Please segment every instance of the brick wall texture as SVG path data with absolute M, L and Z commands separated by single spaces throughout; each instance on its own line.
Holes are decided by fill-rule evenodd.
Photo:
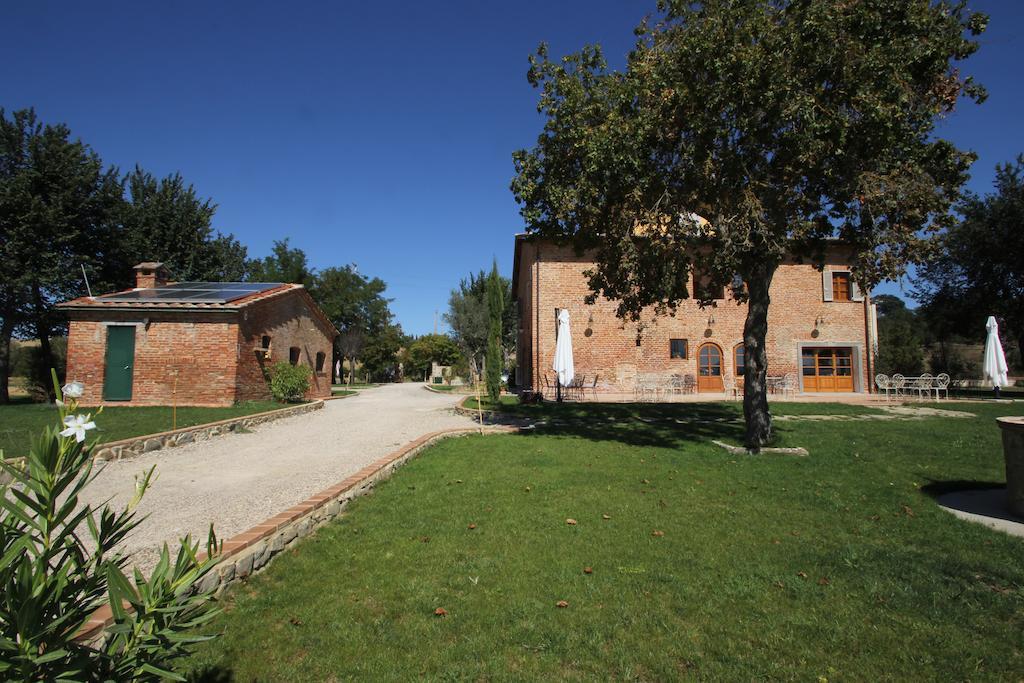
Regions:
M 614 303 L 600 297 L 592 306 L 583 302 L 589 291 L 584 271 L 593 266 L 592 257 L 576 255 L 573 249 L 537 239 L 519 239 L 515 294 L 520 312 L 517 356 L 518 380 L 522 386 L 541 392 L 545 373 L 553 377 L 552 367 L 555 345 L 556 309 L 569 309 L 576 374 L 586 374 L 588 382 L 597 374 L 600 384 L 613 391 L 633 391 L 637 373 L 697 375 L 698 348 L 707 342 L 721 348 L 726 382 L 736 379 L 734 349 L 740 344 L 747 306 L 728 298 L 716 302 L 718 306 L 701 309 L 694 300 L 682 301 L 674 317 L 644 314 L 638 346 L 638 324 L 616 318 Z M 801 355 L 803 346 L 836 346 L 852 348 L 854 391 L 870 390 L 868 349 L 872 348 L 867 336 L 868 297 L 860 301 L 826 301 L 824 281 L 832 279 L 811 265 L 788 262 L 779 267 L 770 289 L 769 327 L 767 336 L 768 374 L 775 375 L 794 373 L 802 391 Z M 825 259 L 828 273 L 849 269 L 841 250 L 836 249 Z M 687 359 L 670 359 L 670 339 L 687 339 Z
M 85 383 L 84 405 L 170 405 L 175 399 L 178 405 L 228 406 L 240 401 L 271 398 L 262 369 L 278 361 L 289 361 L 291 347 L 299 348 L 299 362 L 314 370 L 307 398 L 323 398 L 331 396 L 330 366 L 334 329 L 315 313 L 315 305 L 303 289 L 295 289 L 233 309 L 169 309 L 161 311 L 123 310 L 70 310 L 67 378 Z M 112 325 L 130 325 L 136 328 L 131 401 L 103 401 L 107 329 Z M 270 359 L 258 351 L 265 334 L 271 338 Z M 317 354 L 323 354 L 322 371 L 316 372 Z

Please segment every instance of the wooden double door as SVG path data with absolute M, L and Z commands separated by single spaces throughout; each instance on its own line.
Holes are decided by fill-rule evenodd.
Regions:
M 853 392 L 855 388 L 853 372 L 853 349 L 849 347 L 822 347 L 818 348 L 803 348 L 802 354 L 803 391 L 808 392 Z

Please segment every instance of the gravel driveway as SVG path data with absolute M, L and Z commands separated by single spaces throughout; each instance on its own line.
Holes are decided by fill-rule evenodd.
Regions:
M 211 521 L 222 541 L 342 480 L 368 464 L 421 435 L 441 429 L 472 426 L 473 421 L 450 410 L 461 397 L 428 392 L 419 384 L 394 384 L 363 390 L 357 396 L 328 402 L 321 410 L 260 425 L 249 433 L 223 435 L 212 440 L 154 452 L 130 459 L 105 463 L 99 477 L 85 490 L 83 498 L 95 504 L 113 496 L 116 505 L 123 505 L 133 494 L 135 477 L 156 464 L 156 479 L 138 510 L 150 516 L 126 539 L 127 550 L 133 553 L 136 564 L 146 572 L 155 564 L 160 547 L 166 540 L 175 551 L 178 538 L 190 533 L 204 541 Z

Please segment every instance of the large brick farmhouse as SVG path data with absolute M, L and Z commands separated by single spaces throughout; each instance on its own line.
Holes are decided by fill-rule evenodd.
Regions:
M 694 391 L 717 393 L 741 386 L 744 367 L 742 335 L 747 306 L 731 299 L 728 287 L 714 294 L 717 306 L 701 309 L 694 300 L 682 301 L 674 317 L 650 315 L 641 320 L 643 328 L 615 316 L 615 303 L 599 298 L 592 306 L 584 303 L 589 290 L 584 272 L 594 266 L 592 256 L 576 254 L 573 248 L 528 235 L 516 235 L 512 292 L 518 307 L 517 381 L 522 388 L 540 392 L 551 386 L 557 311 L 569 309 L 576 373 L 584 375 L 588 384 L 597 376 L 599 386 L 614 392 L 633 392 L 639 375 L 691 377 Z M 823 272 L 808 263 L 786 262 L 779 267 L 771 286 L 767 348 L 769 376 L 788 377 L 793 390 L 802 393 L 871 392 L 872 352 L 876 344 L 876 321 L 874 307 L 852 282 L 843 249 L 838 245 L 829 251 Z
M 331 394 L 331 354 L 337 331 L 301 285 L 276 283 L 167 283 L 167 271 L 158 262 L 136 265 L 137 288 L 94 297 L 82 297 L 58 305 L 70 318 L 67 354 L 67 378 L 85 383 L 84 405 L 167 405 L 228 406 L 241 401 L 269 398 L 264 370 L 279 361 L 308 365 L 313 372 L 308 398 L 327 397 Z

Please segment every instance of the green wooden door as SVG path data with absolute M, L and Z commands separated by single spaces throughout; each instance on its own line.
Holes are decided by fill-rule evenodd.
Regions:
M 132 397 L 132 388 L 135 341 L 135 326 L 107 326 L 107 342 L 105 358 L 105 367 L 103 399 L 113 401 L 129 401 Z

